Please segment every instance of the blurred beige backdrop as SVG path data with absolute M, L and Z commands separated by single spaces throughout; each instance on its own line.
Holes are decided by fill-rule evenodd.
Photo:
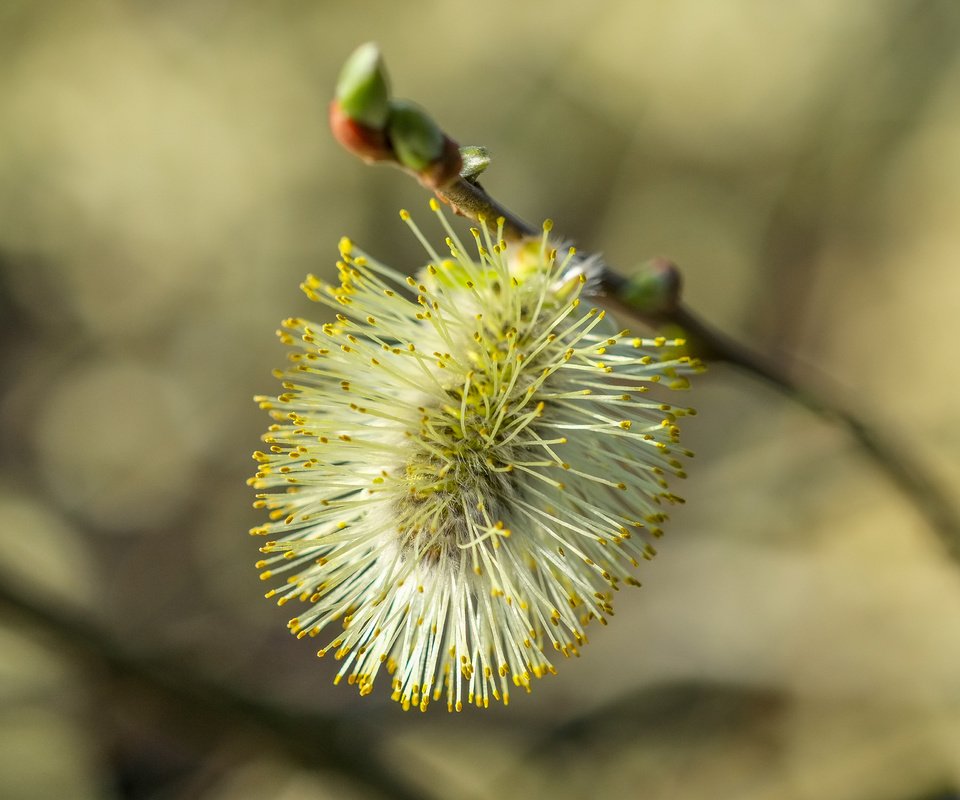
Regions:
M 398 172 L 364 167 L 337 148 L 326 130 L 326 107 L 341 61 L 362 40 L 380 42 L 398 94 L 423 102 L 457 140 L 494 151 L 486 188 L 528 220 L 552 216 L 558 228 L 625 270 L 656 254 L 681 263 L 691 306 L 802 377 L 834 386 L 841 399 L 919 457 L 953 497 L 960 486 L 960 365 L 960 3 L 928 1 L 614 0 L 610 2 L 228 2 L 224 0 L 0 2 L 0 581 L 86 615 L 142 652 L 162 652 L 283 709 L 337 711 L 381 730 L 377 753 L 429 797 L 583 797 L 944 800 L 960 793 L 960 571 L 923 518 L 843 433 L 747 377 L 720 367 L 698 380 L 688 400 L 701 411 L 685 433 L 698 455 L 660 554 L 582 655 L 505 709 L 403 715 L 382 690 L 362 700 L 284 628 L 288 614 L 262 599 L 247 478 L 266 419 L 250 398 L 275 389 L 269 371 L 285 357 L 272 332 L 284 316 L 320 316 L 296 288 L 306 272 L 331 273 L 342 233 L 400 269 L 413 270 L 421 255 L 395 211 L 425 208 L 426 195 Z M 280 799 L 365 796 L 363 788 L 287 761 L 278 750 L 223 736 L 190 745 L 6 613 L 0 628 L 0 797 Z

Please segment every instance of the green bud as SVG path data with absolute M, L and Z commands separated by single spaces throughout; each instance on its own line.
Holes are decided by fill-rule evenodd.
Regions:
M 674 264 L 666 259 L 658 258 L 645 263 L 633 276 L 632 274 L 618 292 L 618 299 L 637 311 L 641 313 L 656 315 L 669 313 L 676 309 L 680 296 L 682 279 L 679 270 Z
M 387 125 L 388 137 L 399 162 L 404 166 L 416 172 L 422 172 L 439 160 L 444 153 L 446 140 L 442 131 L 427 113 L 420 107 L 408 101 L 392 100 Z
M 379 49 L 375 43 L 369 42 L 358 47 L 348 58 L 342 68 L 336 87 L 336 98 L 343 113 L 351 119 L 373 129 L 380 130 L 385 126 L 389 113 L 389 87 L 386 72 Z
M 480 146 L 464 146 L 460 148 L 460 153 L 462 160 L 462 168 L 460 172 L 461 177 L 473 183 L 479 176 L 491 163 L 491 159 L 487 148 Z

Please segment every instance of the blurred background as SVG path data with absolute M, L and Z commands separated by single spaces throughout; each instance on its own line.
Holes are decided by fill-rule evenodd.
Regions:
M 411 2 L 0 0 L 0 770 L 2 798 L 235 800 L 370 797 L 380 794 L 432 798 L 586 797 L 938 800 L 960 797 L 960 566 L 923 516 L 848 435 L 747 375 L 719 366 L 700 378 L 686 400 L 701 411 L 684 432 L 697 457 L 657 560 L 642 571 L 643 589 L 618 597 L 617 617 L 582 653 L 504 709 L 402 714 L 383 687 L 368 699 L 330 683 L 336 667 L 285 631 L 288 613 L 261 598 L 248 476 L 267 419 L 250 398 L 276 389 L 270 370 L 285 359 L 273 331 L 286 315 L 323 316 L 296 288 L 305 273 L 332 274 L 341 234 L 405 271 L 419 266 L 420 250 L 397 216 L 397 208 L 425 209 L 426 194 L 397 171 L 364 167 L 332 143 L 325 111 L 342 59 L 370 38 L 382 45 L 397 94 L 423 102 L 460 144 L 486 144 L 495 158 L 484 184 L 503 203 L 534 223 L 548 216 L 582 248 L 601 251 L 624 272 L 658 254 L 683 266 L 688 302 L 707 319 L 771 356 L 790 374 L 824 388 L 916 459 L 950 498 L 960 490 L 960 365 L 960 5 L 952 0 L 772 3 L 761 0 L 611 0 L 607 2 Z M 141 674 L 124 653 L 158 666 Z

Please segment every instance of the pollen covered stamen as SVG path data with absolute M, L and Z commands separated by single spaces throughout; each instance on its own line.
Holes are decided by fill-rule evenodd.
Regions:
M 346 239 L 340 241 L 339 286 L 308 276 L 303 286 L 307 296 L 335 312 L 327 324 L 286 319 L 280 339 L 293 350 L 279 396 L 257 398 L 273 417 L 252 483 L 269 520 L 250 532 L 267 537 L 258 566 L 276 602 L 303 604 L 289 628 L 297 637 L 322 637 L 320 652 L 343 661 L 337 676 L 367 695 L 383 673 L 401 707 L 422 709 L 443 698 L 450 710 L 508 700 L 511 686 L 529 691 L 533 679 L 554 672 L 552 658 L 578 656 L 589 621 L 608 622 L 612 593 L 624 585 L 639 585 L 632 571 L 655 553 L 649 541 L 661 534 L 665 507 L 683 500 L 669 490 L 667 478 L 684 476 L 677 420 L 693 411 L 662 402 L 666 387 L 681 388 L 698 364 L 674 353 L 681 341 L 636 339 L 612 326 L 604 311 L 580 303 L 586 284 L 580 256 L 570 247 L 559 260 L 547 222 L 536 240 L 506 244 L 502 220 L 479 222 L 472 258 L 436 202 L 431 200 L 451 256 L 443 259 L 405 211 L 400 215 L 423 245 L 431 263 L 410 278 L 368 256 Z

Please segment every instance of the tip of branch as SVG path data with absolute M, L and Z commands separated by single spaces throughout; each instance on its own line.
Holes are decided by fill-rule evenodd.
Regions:
M 332 134 L 343 147 L 366 162 L 383 162 L 396 164 L 415 176 L 425 187 L 436 191 L 458 180 L 463 163 L 458 147 L 423 108 L 409 101 L 391 98 L 386 70 L 379 48 L 370 42 L 359 46 L 346 60 L 336 86 L 335 97 L 329 108 L 329 118 Z

